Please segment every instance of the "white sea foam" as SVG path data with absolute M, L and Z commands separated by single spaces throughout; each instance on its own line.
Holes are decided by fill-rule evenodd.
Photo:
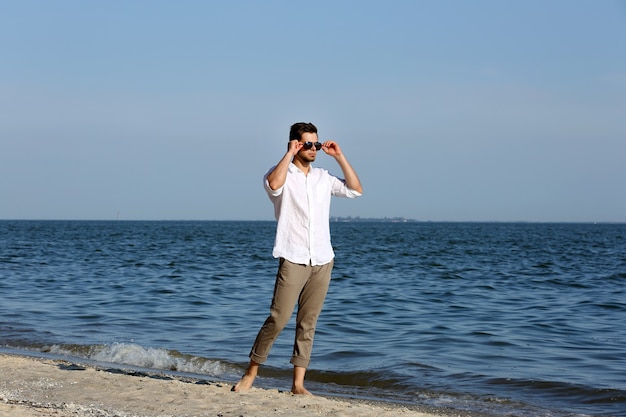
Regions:
M 83 356 L 87 359 L 103 363 L 112 363 L 161 370 L 175 371 L 214 376 L 222 376 L 235 371 L 222 362 L 179 353 L 162 348 L 148 348 L 136 344 L 116 343 L 109 345 L 102 345 L 92 346 L 86 355 L 78 353 L 73 349 L 57 345 L 50 347 L 50 353 L 68 356 Z

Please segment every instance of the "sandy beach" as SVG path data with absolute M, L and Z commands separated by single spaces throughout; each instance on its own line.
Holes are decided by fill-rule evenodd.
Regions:
M 0 417 L 73 417 L 190 416 L 234 417 L 275 416 L 317 416 L 378 417 L 385 416 L 430 417 L 450 414 L 432 413 L 401 405 L 349 399 L 326 398 L 322 396 L 295 396 L 288 392 L 256 388 L 243 393 L 230 392 L 232 385 L 225 383 L 193 380 L 157 374 L 130 372 L 120 370 L 106 369 L 63 361 L 4 354 L 0 354 Z M 463 414 L 454 413 L 457 417 Z

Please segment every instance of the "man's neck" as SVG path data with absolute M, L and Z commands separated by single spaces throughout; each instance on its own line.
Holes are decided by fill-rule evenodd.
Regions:
M 307 161 L 303 161 L 299 159 L 295 158 L 292 161 L 293 164 L 302 171 L 307 176 L 309 172 L 311 167 L 311 163 Z

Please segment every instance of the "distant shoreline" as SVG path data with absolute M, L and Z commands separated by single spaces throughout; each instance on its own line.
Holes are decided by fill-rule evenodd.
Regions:
M 356 217 L 350 217 L 352 216 L 344 217 L 333 216 L 329 218 L 331 222 L 383 222 L 398 223 L 417 222 L 421 222 L 414 219 L 410 219 L 403 217 L 394 217 L 372 218 L 362 218 L 358 216 Z
M 402 217 L 390 217 L 374 218 L 370 217 L 350 216 L 345 217 L 339 216 L 330 216 L 330 223 L 406 223 L 439 224 L 578 224 L 601 225 L 624 225 L 626 222 L 622 221 L 536 221 L 514 220 L 420 220 Z M 113 222 L 117 223 L 132 222 L 158 223 L 160 222 L 167 223 L 186 222 L 190 223 L 215 222 L 275 222 L 275 220 L 269 219 L 258 219 L 254 220 L 248 219 L 36 219 L 0 218 L 0 222 L 85 222 L 104 223 Z

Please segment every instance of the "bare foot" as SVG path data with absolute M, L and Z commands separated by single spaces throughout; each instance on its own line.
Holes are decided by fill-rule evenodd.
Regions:
M 297 395 L 306 395 L 313 396 L 313 394 L 307 390 L 307 389 L 302 386 L 300 387 L 292 386 L 292 391 L 291 389 L 292 394 Z
M 252 375 L 245 374 L 236 385 L 232 387 L 231 391 L 236 392 L 246 391 L 252 387 L 255 377 L 256 376 Z
M 294 370 L 292 387 L 291 392 L 295 395 L 307 395 L 312 396 L 313 394 L 308 391 L 304 386 L 304 382 L 305 378 L 306 368 L 297 366 L 294 366 Z
M 258 372 L 259 364 L 253 361 L 251 361 L 244 375 L 236 385 L 232 387 L 231 391 L 236 392 L 246 391 L 252 387 L 253 383 Z

